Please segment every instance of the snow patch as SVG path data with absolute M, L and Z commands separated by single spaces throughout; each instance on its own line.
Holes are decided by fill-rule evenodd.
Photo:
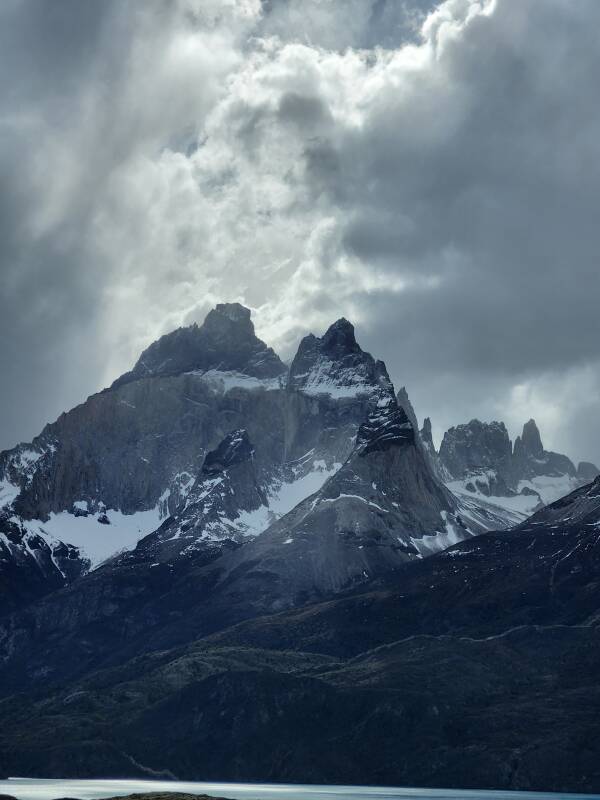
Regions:
M 271 522 L 272 518 L 269 508 L 263 505 L 251 511 L 241 511 L 238 517 L 234 522 L 235 528 L 241 531 L 244 536 L 254 537 L 263 532 Z
M 15 459 L 15 463 L 18 463 L 22 468 L 27 469 L 36 464 L 44 453 L 35 451 L 28 449 L 23 449 L 18 454 L 18 459 Z
M 445 510 L 440 513 L 445 523 L 445 529 L 432 535 L 426 535 L 419 539 L 411 537 L 411 542 L 421 556 L 429 556 L 444 550 L 462 541 L 466 538 L 466 531 L 455 523 Z
M 312 469 L 294 480 L 287 482 L 283 482 L 271 488 L 268 498 L 269 507 L 274 514 L 276 518 L 283 516 L 305 499 L 320 490 L 328 478 L 332 476 L 341 468 L 342 464 L 337 462 L 328 468 L 324 460 L 316 459 L 312 461 Z
M 521 480 L 517 487 L 517 494 L 510 496 L 487 495 L 478 490 L 474 492 L 465 488 L 468 483 L 475 485 L 477 481 L 489 484 L 491 478 L 496 474 L 492 471 L 483 471 L 461 480 L 448 480 L 445 485 L 459 501 L 461 513 L 466 519 L 490 529 L 505 529 L 521 523 L 543 506 L 549 504 L 570 493 L 581 484 L 576 477 L 566 474 L 559 476 L 537 476 L 528 480 Z M 525 489 L 531 491 L 527 494 L 520 493 Z
M 11 504 L 18 496 L 20 492 L 20 489 L 9 481 L 5 479 L 0 481 L 0 508 Z
M 481 530 L 503 530 L 519 524 L 526 519 L 526 515 L 502 507 L 491 502 L 485 497 L 478 495 L 455 493 L 461 518 L 469 525 L 470 524 Z
M 446 484 L 447 488 L 455 495 L 467 498 L 476 499 L 481 503 L 497 507 L 506 511 L 513 512 L 524 519 L 539 507 L 540 502 L 538 497 L 534 495 L 526 495 L 518 494 L 511 496 L 506 496 L 486 495 L 479 491 L 475 492 L 468 491 L 465 487 L 465 483 L 474 482 L 474 479 L 469 478 L 465 480 L 460 480 L 448 481 Z
M 385 513 L 390 513 L 379 505 L 365 498 L 360 495 L 352 494 L 342 493 L 334 498 L 323 498 L 321 502 L 336 502 L 342 499 L 348 498 L 351 499 L 356 499 L 376 509 Z
M 128 515 L 110 508 L 105 511 L 110 523 L 109 525 L 99 524 L 96 515 L 76 516 L 66 511 L 50 514 L 49 521 L 30 520 L 23 523 L 29 532 L 39 535 L 47 541 L 60 541 L 73 545 L 79 549 L 82 555 L 90 560 L 93 569 L 113 555 L 124 550 L 133 549 L 142 538 L 156 529 L 160 524 L 160 513 L 158 507 Z M 77 501 L 78 507 L 82 506 L 85 501 Z
M 580 485 L 576 477 L 565 474 L 561 476 L 537 476 L 529 480 L 523 480 L 518 483 L 518 490 L 521 491 L 525 487 L 537 492 L 540 496 L 545 506 L 570 493 Z
M 267 391 L 272 390 L 279 389 L 284 387 L 284 377 L 278 377 L 266 379 L 262 379 L 235 371 L 222 371 L 213 369 L 205 371 L 197 370 L 186 373 L 197 376 L 209 385 L 213 392 L 225 394 L 233 389 L 239 388 L 247 390 L 255 390 L 262 389 Z
M 323 357 L 314 366 L 309 372 L 294 376 L 295 380 L 303 379 L 297 388 L 307 395 L 328 395 L 336 399 L 345 398 L 355 398 L 360 395 L 379 393 L 382 387 L 378 384 L 374 384 L 367 374 L 358 368 L 352 369 L 340 369 L 339 364 Z

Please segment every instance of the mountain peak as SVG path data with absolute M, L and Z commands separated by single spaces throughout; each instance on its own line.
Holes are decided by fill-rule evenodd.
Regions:
M 356 340 L 353 325 L 344 318 L 340 318 L 330 326 L 321 338 L 309 334 L 303 338 L 290 368 L 289 387 L 313 395 L 329 395 L 336 398 L 353 397 L 360 395 L 380 395 L 393 396 L 393 388 L 383 362 L 377 361 L 368 353 L 362 350 Z
M 323 348 L 326 352 L 360 352 L 361 348 L 356 341 L 354 327 L 348 320 L 342 317 L 332 324 L 327 330 L 322 338 Z
M 220 303 L 208 313 L 202 327 L 208 330 L 212 330 L 226 332 L 237 330 L 243 335 L 254 336 L 254 326 L 251 320 L 251 313 L 250 309 L 236 302 L 237 303 Z
M 488 423 L 473 418 L 469 423 L 450 428 L 444 435 L 439 452 L 441 464 L 452 479 L 464 479 L 479 475 L 485 475 L 485 479 L 489 484 L 491 474 L 496 489 L 504 491 L 506 482 L 510 477 L 512 466 L 512 447 L 504 422 L 493 421 Z
M 214 370 L 239 372 L 256 378 L 274 378 L 284 373 L 286 368 L 274 351 L 256 336 L 250 310 L 238 303 L 221 303 L 208 313 L 203 324 L 180 328 L 163 336 L 148 347 L 142 354 L 133 369 L 115 381 L 112 388 L 146 377 L 178 375 L 185 372 Z
M 220 303 L 216 305 L 215 311 L 220 314 L 227 317 L 233 322 L 250 321 L 251 313 L 250 309 L 237 302 L 231 303 Z
M 534 456 L 540 456 L 543 452 L 543 446 L 539 430 L 534 419 L 530 419 L 523 427 L 521 438 L 521 442 L 526 452 Z

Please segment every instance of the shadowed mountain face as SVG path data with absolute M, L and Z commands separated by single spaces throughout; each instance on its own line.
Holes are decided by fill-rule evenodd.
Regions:
M 90 668 L 77 678 L 45 681 L 41 698 L 30 691 L 0 702 L 0 773 L 25 774 L 32 763 L 46 775 L 144 774 L 145 769 L 168 771 L 177 778 L 324 782 L 597 792 L 600 787 L 598 660 L 600 656 L 600 601 L 597 589 L 600 578 L 600 485 L 596 482 L 537 514 L 517 531 L 480 535 L 429 559 L 404 563 L 393 573 L 348 592 L 281 613 L 259 616 L 195 639 L 190 628 L 188 641 L 173 649 L 160 648 L 127 658 L 124 650 L 109 669 Z M 187 595 L 188 611 L 199 606 L 198 596 Z M 162 601 L 169 605 L 171 592 L 167 590 Z
M 0 514 L 0 596 L 2 600 L 2 614 L 8 614 L 25 605 L 33 599 L 58 589 L 85 573 L 89 567 L 89 562 L 82 557 L 78 549 L 63 542 L 28 531 L 7 509 L 1 509 Z
M 117 557 L 64 591 L 8 620 L 0 632 L 0 651 L 12 653 L 13 665 L 3 675 L 14 688 L 33 684 L 42 668 L 50 682 L 78 676 L 97 663 L 115 663 L 131 654 L 174 645 L 256 615 L 305 604 L 392 572 L 405 562 L 416 561 L 471 534 L 456 514 L 453 497 L 433 476 L 405 413 L 400 409 L 386 381 L 382 390 L 378 382 L 371 412 L 357 430 L 351 455 L 323 486 L 253 539 L 244 540 L 242 521 L 265 506 L 266 499 L 258 483 L 252 446 L 245 430 L 232 433 L 208 457 L 186 505 L 132 551 Z
M 254 540 L 214 565 L 215 582 L 210 602 L 232 611 L 242 597 L 246 614 L 251 607 L 257 613 L 302 604 L 394 570 L 403 563 L 420 558 L 472 534 L 454 513 L 456 504 L 451 494 L 438 483 L 431 473 L 421 449 L 416 446 L 414 430 L 391 394 L 383 399 L 358 430 L 355 449 L 343 466 L 314 494 L 303 501 Z

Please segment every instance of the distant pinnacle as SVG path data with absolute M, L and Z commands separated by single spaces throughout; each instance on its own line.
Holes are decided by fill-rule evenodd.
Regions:
M 429 417 L 425 417 L 423 421 L 423 425 L 420 434 L 421 434 L 421 438 L 425 443 L 430 444 L 433 448 L 432 428 L 431 421 Z
M 524 425 L 521 437 L 522 446 L 524 447 L 525 451 L 532 455 L 537 456 L 541 455 L 543 452 L 543 446 L 538 428 L 534 420 L 531 419 Z
M 403 410 L 408 418 L 415 432 L 418 432 L 418 423 L 415 411 L 409 398 L 406 387 L 402 386 L 398 392 L 396 397 L 398 404 Z
M 349 321 L 344 318 L 340 318 L 329 327 L 322 339 L 323 347 L 326 352 L 339 351 L 344 350 L 350 352 L 355 352 L 360 350 L 355 338 L 354 326 Z

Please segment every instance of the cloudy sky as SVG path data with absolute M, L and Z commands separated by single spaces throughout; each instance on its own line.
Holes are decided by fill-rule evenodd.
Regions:
M 261 0 L 1 0 L 0 15 L 0 448 L 34 436 L 42 425 L 126 371 L 147 343 L 172 328 L 202 319 L 214 302 L 237 299 L 252 307 L 259 334 L 288 358 L 301 334 L 319 332 L 340 315 L 353 320 L 362 346 L 385 360 L 396 385 L 406 384 L 419 416 L 432 415 L 435 433 L 472 417 L 504 419 L 513 435 L 530 415 L 538 419 L 547 446 L 600 462 L 599 244 L 600 170 L 600 2 L 589 0 Z

